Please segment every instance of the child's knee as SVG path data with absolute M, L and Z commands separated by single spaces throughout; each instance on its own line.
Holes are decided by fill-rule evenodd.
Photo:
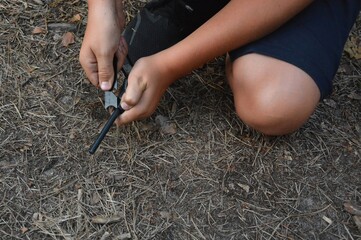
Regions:
M 251 106 L 247 104 L 235 103 L 235 106 L 238 117 L 246 124 L 252 128 L 267 135 L 282 135 L 290 133 L 298 129 L 304 123 L 304 119 L 298 118 L 296 116 L 292 116 L 290 112 L 286 109 L 280 109 L 280 107 L 273 104 L 267 103 L 255 104 Z
M 281 135 L 290 133 L 301 127 L 308 119 L 313 112 L 319 100 L 319 91 L 313 80 L 301 70 L 293 66 L 274 59 L 251 54 L 251 55 L 240 58 L 231 65 L 228 65 L 227 74 L 234 96 L 235 107 L 238 115 L 246 124 L 259 131 L 268 135 Z

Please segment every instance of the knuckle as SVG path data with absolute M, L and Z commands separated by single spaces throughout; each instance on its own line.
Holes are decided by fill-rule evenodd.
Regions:
M 98 74 L 100 79 L 105 80 L 105 79 L 109 79 L 111 77 L 109 73 L 110 72 L 103 71 L 99 71 Z

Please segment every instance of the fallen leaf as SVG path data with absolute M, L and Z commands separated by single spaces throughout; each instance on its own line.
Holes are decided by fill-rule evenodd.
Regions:
M 81 16 L 79 13 L 75 15 L 71 18 L 70 22 L 75 23 L 75 22 L 79 22 L 81 20 Z
M 346 43 L 345 46 L 344 50 L 348 53 L 350 57 L 355 59 L 357 60 L 361 59 L 361 40 L 359 37 L 351 36 Z
M 41 27 L 35 27 L 32 32 L 33 35 L 45 33 L 45 29 Z
M 22 234 L 23 234 L 29 231 L 29 229 L 25 227 L 22 227 L 20 230 Z
M 73 33 L 72 32 L 68 32 L 64 34 L 62 38 L 62 44 L 64 47 L 68 47 L 69 45 L 74 43 L 75 42 L 75 38 Z

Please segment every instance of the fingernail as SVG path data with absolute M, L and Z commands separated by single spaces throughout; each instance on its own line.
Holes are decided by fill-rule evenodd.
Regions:
M 129 110 L 131 107 L 127 104 L 125 102 L 121 102 L 121 105 L 122 109 L 127 110 Z
M 110 88 L 110 86 L 109 82 L 102 82 L 101 85 L 101 89 L 106 91 L 107 90 L 111 89 Z

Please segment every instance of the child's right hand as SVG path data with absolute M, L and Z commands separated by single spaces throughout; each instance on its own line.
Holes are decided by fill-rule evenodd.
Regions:
M 79 60 L 89 80 L 94 86 L 99 87 L 103 90 L 108 90 L 112 87 L 114 73 L 113 68 L 113 59 L 116 54 L 118 61 L 118 69 L 124 64 L 124 61 L 128 50 L 126 40 L 121 36 L 121 32 L 125 24 L 122 1 L 116 0 L 88 0 L 88 21 L 86 30 L 80 53 Z
M 120 115 L 116 121 L 117 126 L 122 125 L 148 117 L 153 113 L 158 105 L 161 98 L 168 87 L 176 78 L 174 74 L 170 71 L 166 61 L 160 53 L 141 58 L 135 63 L 128 77 L 128 86 L 121 100 L 121 107 L 126 111 Z

